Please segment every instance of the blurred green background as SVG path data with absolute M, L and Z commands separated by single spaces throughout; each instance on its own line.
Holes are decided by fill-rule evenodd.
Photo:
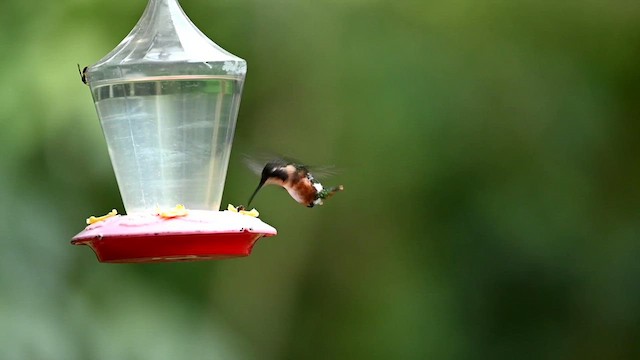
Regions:
M 318 164 L 334 164 L 344 171 L 325 182 L 344 184 L 346 189 L 321 208 L 305 209 L 277 188 L 265 188 L 255 202 L 263 220 L 279 229 L 278 237 L 260 240 L 249 258 L 212 262 L 136 265 L 99 264 L 88 247 L 71 247 L 69 239 L 83 228 L 85 217 L 123 208 L 89 90 L 80 81 L 75 64 L 92 65 L 125 37 L 145 8 L 145 1 L 110 1 L 64 0 L 49 2 L 10 0 L 0 3 L 0 174 L 0 359 L 640 359 L 640 165 L 640 3 L 636 1 L 336 1 L 182 0 L 182 6 L 197 26 L 220 45 L 247 60 L 249 70 L 222 204 L 244 202 L 259 180 L 240 161 L 242 153 L 260 147 Z

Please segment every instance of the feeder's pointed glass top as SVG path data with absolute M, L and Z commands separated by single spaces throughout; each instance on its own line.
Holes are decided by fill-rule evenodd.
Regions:
M 216 44 L 200 31 L 185 14 L 177 0 L 150 0 L 141 18 L 133 29 L 118 46 L 99 61 L 88 69 L 88 81 L 98 81 L 107 79 L 124 78 L 134 78 L 138 76 L 201 75 L 220 75 L 241 76 L 246 73 L 246 61 L 228 52 Z M 190 63 L 194 65 L 183 69 L 178 69 L 167 66 L 157 66 L 161 63 L 174 63 L 177 62 Z
M 188 18 L 175 0 L 156 0 L 150 2 L 139 22 L 127 37 L 109 54 L 105 57 L 104 62 L 136 62 L 141 60 L 158 61 L 186 61 L 239 60 L 239 58 L 229 53 L 202 34 Z
M 87 69 L 87 78 L 101 123 L 124 204 L 127 213 L 150 213 L 159 208 L 170 208 L 180 204 L 195 210 L 219 210 L 246 68 L 246 62 L 224 50 L 200 32 L 187 17 L 176 0 L 150 0 L 140 20 L 126 38 L 102 59 Z

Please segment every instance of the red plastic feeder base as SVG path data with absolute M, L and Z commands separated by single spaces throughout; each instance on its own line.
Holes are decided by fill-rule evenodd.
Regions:
M 277 234 L 276 229 L 256 218 L 228 211 L 212 211 L 192 210 L 185 216 L 168 218 L 147 214 L 118 215 L 88 226 L 71 240 L 73 245 L 87 245 L 93 250 L 100 262 L 121 263 L 170 262 L 185 261 L 212 260 L 248 256 L 257 240 L 264 236 L 272 236 Z

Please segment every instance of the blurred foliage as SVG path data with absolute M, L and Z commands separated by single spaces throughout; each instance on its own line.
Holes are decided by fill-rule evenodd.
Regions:
M 225 48 L 247 60 L 249 67 L 223 203 L 244 202 L 258 180 L 240 162 L 241 153 L 262 147 L 316 163 L 335 164 L 344 171 L 330 180 L 347 188 L 322 208 L 306 210 L 274 188 L 266 188 L 255 202 L 264 220 L 278 228 L 279 236 L 260 241 L 249 258 L 214 262 L 137 265 L 99 265 L 88 248 L 71 247 L 68 240 L 82 228 L 86 216 L 123 208 L 89 91 L 81 83 L 75 66 L 94 63 L 121 41 L 142 14 L 144 1 L 93 2 L 82 0 L 43 2 L 8 0 L 1 3 L 0 109 L 0 359 L 390 359 L 585 359 L 640 359 L 640 200 L 638 155 L 640 151 L 640 3 L 636 1 L 334 1 L 182 0 L 184 9 L 198 27 Z

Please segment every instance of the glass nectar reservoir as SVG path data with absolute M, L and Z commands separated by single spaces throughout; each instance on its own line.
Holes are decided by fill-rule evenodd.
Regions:
M 190 209 L 219 210 L 246 70 L 246 62 L 221 48 L 200 32 L 184 13 L 176 0 L 151 0 L 138 23 L 129 34 L 116 48 L 87 70 L 87 78 L 104 133 L 112 163 L 125 208 L 128 214 L 183 204 Z

